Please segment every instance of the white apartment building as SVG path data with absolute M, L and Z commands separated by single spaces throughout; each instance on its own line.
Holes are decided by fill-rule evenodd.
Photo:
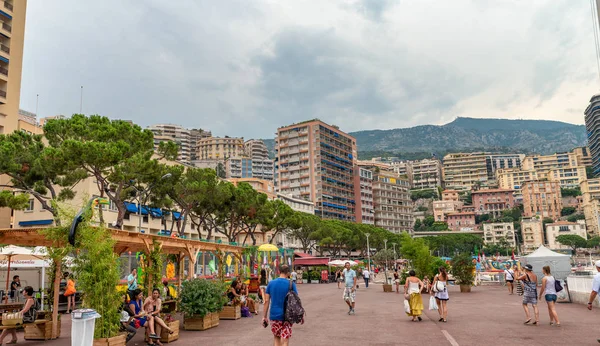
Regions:
M 373 202 L 373 173 L 371 170 L 361 167 L 355 168 L 355 180 L 356 210 L 356 222 L 367 224 L 375 224 L 375 212 Z
M 570 246 L 563 245 L 557 242 L 556 238 L 561 235 L 576 235 L 580 236 L 585 239 L 587 239 L 587 235 L 585 223 L 582 219 L 581 222 L 574 222 L 560 221 L 546 225 L 546 238 L 547 246 L 551 249 L 570 249 Z
M 555 181 L 559 182 L 561 188 L 578 188 L 581 182 L 587 179 L 586 170 L 585 166 L 575 166 L 571 167 L 563 167 L 553 168 L 548 171 L 547 176 L 548 181 Z
M 449 200 L 443 200 L 439 201 L 433 201 L 434 218 L 436 222 L 446 222 L 446 215 L 454 213 L 461 211 L 463 206 L 463 202 L 459 201 Z
M 581 182 L 580 187 L 582 194 L 582 207 L 584 212 L 587 231 L 592 235 L 598 235 L 600 231 L 599 225 L 600 221 L 599 217 L 600 211 L 600 178 L 596 178 L 592 179 L 587 179 Z
M 535 251 L 537 248 L 545 243 L 543 226 L 542 219 L 534 216 L 530 218 L 524 217 L 521 222 L 521 230 L 523 245 L 522 243 L 522 247 L 523 252 L 528 253 Z
M 486 245 L 491 244 L 499 245 L 506 241 L 510 247 L 516 247 L 516 240 L 514 226 L 512 222 L 506 222 L 504 223 L 483 223 L 484 238 L 484 242 Z
M 312 202 L 278 193 L 276 198 L 282 201 L 289 206 L 295 211 L 314 215 L 315 211 L 314 205 Z M 286 232 L 282 232 L 277 235 L 276 234 L 274 243 L 279 244 L 286 248 L 292 248 L 298 250 L 302 250 L 302 245 L 300 241 L 292 236 Z

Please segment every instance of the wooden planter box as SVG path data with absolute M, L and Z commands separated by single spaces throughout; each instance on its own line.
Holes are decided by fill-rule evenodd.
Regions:
M 467 293 L 471 292 L 471 285 L 460 285 L 460 292 L 463 293 Z
M 48 340 L 52 339 L 52 333 L 53 321 L 49 320 L 40 321 L 42 320 L 36 320 L 36 322 L 32 324 L 24 324 L 24 340 Z M 57 337 L 60 337 L 61 327 L 60 319 L 58 322 Z
M 184 317 L 184 326 L 185 330 L 200 330 L 200 331 L 209 329 L 218 326 L 219 317 L 219 313 L 210 313 L 203 317 Z M 216 325 L 215 322 L 215 318 L 216 320 Z
M 220 319 L 227 320 L 236 320 L 241 318 L 241 307 L 242 306 L 239 305 L 235 306 L 224 306 L 223 310 L 220 313 Z
M 110 338 L 106 338 L 94 339 L 93 346 L 125 346 L 126 344 L 126 339 L 127 333 L 123 333 L 115 337 Z
M 160 341 L 163 342 L 169 343 L 175 341 L 179 339 L 179 334 L 180 324 L 179 320 L 176 320 L 166 323 L 169 328 L 173 329 L 173 334 L 169 334 L 167 330 L 163 328 L 162 328 L 160 337 Z
M 211 319 L 211 323 L 212 327 L 215 327 L 219 325 L 220 317 L 220 312 L 210 313 Z M 241 315 L 241 310 L 240 313 Z
M 394 291 L 392 289 L 392 285 L 390 284 L 384 284 L 383 287 L 383 291 L 386 292 L 390 292 Z

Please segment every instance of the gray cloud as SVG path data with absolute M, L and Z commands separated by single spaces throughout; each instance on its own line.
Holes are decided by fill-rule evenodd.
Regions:
M 166 2 L 160 1 L 109 0 L 98 2 L 71 0 L 29 1 L 21 101 L 22 109 L 35 110 L 35 94 L 40 94 L 39 116 L 78 112 L 80 85 L 84 86 L 84 112 L 132 120 L 144 126 L 161 121 L 211 129 L 215 134 L 250 137 L 271 137 L 279 126 L 316 117 L 338 124 L 346 131 L 445 123 L 457 116 L 543 118 L 583 123 L 582 114 L 590 95 L 596 91 L 598 83 L 588 4 L 565 0 L 549 2 L 510 2 L 458 0 L 450 3 L 428 0 L 415 2 L 387 0 L 276 2 L 239 0 L 223 2 L 186 0 Z

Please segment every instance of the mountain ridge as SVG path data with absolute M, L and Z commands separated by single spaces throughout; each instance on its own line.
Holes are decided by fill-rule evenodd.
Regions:
M 381 151 L 401 154 L 406 153 L 423 152 L 438 153 L 451 151 L 463 151 L 467 152 L 483 150 L 495 151 L 499 148 L 520 153 L 527 153 L 550 154 L 567 151 L 577 147 L 587 145 L 587 139 L 585 126 L 550 120 L 535 120 L 457 117 L 453 122 L 442 125 L 421 125 L 413 127 L 382 130 L 362 130 L 348 133 L 356 138 L 359 153 Z M 274 153 L 274 139 L 263 139 L 267 145 L 271 153 Z

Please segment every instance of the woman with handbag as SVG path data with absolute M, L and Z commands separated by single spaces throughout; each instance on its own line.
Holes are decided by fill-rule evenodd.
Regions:
M 23 316 L 23 323 L 33 323 L 37 317 L 37 312 L 39 308 L 39 304 L 33 297 L 34 290 L 31 286 L 27 286 L 23 288 L 22 293 L 25 299 L 25 303 L 23 308 L 20 312 Z M 17 340 L 16 329 L 4 329 L 0 335 L 0 345 L 2 345 L 7 334 L 11 334 L 12 340 L 6 344 L 16 344 Z
M 557 299 L 556 280 L 551 274 L 551 270 L 549 266 L 544 266 L 542 270 L 544 275 L 545 275 L 542 280 L 542 284 L 539 295 L 539 300 L 541 300 L 543 295 L 547 303 L 551 326 L 556 323 L 557 328 L 561 326 L 556 310 L 555 305 Z
M 447 318 L 448 312 L 447 303 L 449 299 L 449 296 L 447 288 L 447 282 L 448 276 L 445 267 L 440 267 L 439 272 L 434 278 L 432 286 L 432 290 L 435 294 L 436 302 L 438 306 L 438 312 L 440 316 L 439 322 L 447 322 Z
M 409 301 L 410 312 L 406 312 L 408 316 L 412 316 L 412 321 L 422 321 L 421 315 L 424 308 L 422 300 L 421 292 L 423 288 L 424 284 L 420 279 L 415 276 L 416 274 L 414 270 L 410 270 L 409 275 L 404 286 L 404 291 L 405 299 Z

